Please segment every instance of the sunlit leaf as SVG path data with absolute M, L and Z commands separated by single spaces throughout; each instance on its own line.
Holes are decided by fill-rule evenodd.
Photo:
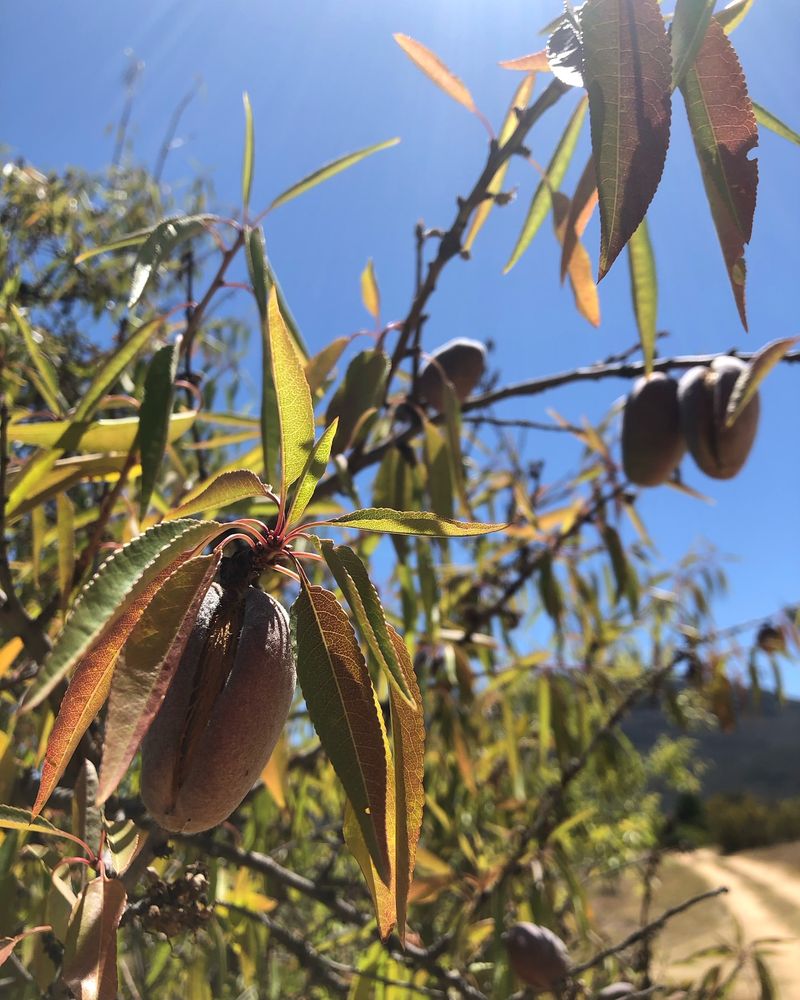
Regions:
M 669 141 L 671 105 L 671 55 L 658 0 L 588 0 L 582 9 L 584 82 L 588 92 L 592 140 L 601 217 L 601 244 L 598 281 L 606 274 L 619 253 L 640 224 L 660 182 Z
M 243 218 L 247 219 L 252 185 L 254 158 L 254 131 L 252 107 L 247 91 L 243 95 L 243 102 L 245 118 L 245 133 L 242 170 L 242 212 Z
M 580 243 L 581 238 L 598 202 L 598 193 L 594 160 L 591 155 L 576 185 L 575 192 L 571 200 L 562 238 L 562 250 L 560 266 L 560 279 L 562 283 L 569 272 L 573 255 Z
M 182 504 L 167 514 L 167 520 L 185 518 L 202 511 L 215 510 L 252 498 L 271 499 L 268 488 L 255 474 L 244 469 L 237 469 L 216 474 L 209 480 L 202 483 L 183 500 Z
M 469 90 L 463 82 L 430 50 L 420 42 L 402 33 L 394 33 L 394 39 L 412 61 L 442 90 L 454 100 L 473 113 L 477 112 L 476 106 Z
M 289 505 L 286 523 L 289 528 L 301 519 L 312 497 L 319 481 L 325 473 L 330 457 L 332 445 L 337 429 L 337 420 L 335 419 L 316 443 L 298 480 L 293 496 Z
M 132 308 L 139 302 L 152 278 L 158 270 L 170 257 L 179 245 L 205 231 L 208 221 L 213 217 L 206 215 L 181 216 L 164 220 L 157 225 L 142 244 L 136 258 L 127 308 Z
M 513 97 L 498 137 L 498 142 L 501 148 L 514 132 L 519 122 L 519 113 L 527 107 L 535 84 L 535 74 L 530 74 L 521 81 Z M 466 234 L 462 242 L 463 250 L 470 251 L 478 233 L 484 224 L 494 205 L 494 197 L 486 197 L 481 202 L 473 214 Z M 487 195 L 495 196 L 501 192 L 510 162 L 508 158 L 492 178 L 487 187 Z
M 722 25 L 727 35 L 731 33 L 745 18 L 753 5 L 754 0 L 732 0 L 715 15 L 715 19 Z
M 514 71 L 520 71 L 528 73 L 543 72 L 550 72 L 550 67 L 547 56 L 546 50 L 543 50 L 527 55 L 499 62 L 498 65 L 502 68 Z
M 600 325 L 600 308 L 597 287 L 593 277 L 591 261 L 588 252 L 577 237 L 573 243 L 567 271 L 576 306 L 580 314 L 596 327 Z M 560 243 L 564 244 L 570 212 L 570 200 L 560 192 L 553 192 L 551 197 L 555 230 Z
M 18 309 L 16 305 L 11 304 L 11 313 L 23 338 L 27 350 L 35 369 L 38 373 L 40 390 L 45 403 L 54 414 L 61 414 L 66 407 L 58 386 L 55 370 L 47 357 L 41 350 L 35 334 L 22 311 Z
M 0 829 L 18 830 L 69 839 L 74 841 L 75 837 L 69 833 L 61 830 L 42 817 L 34 817 L 30 811 L 6 805 L 0 805 Z
M 657 321 L 658 289 L 655 261 L 647 223 L 645 218 L 631 237 L 628 244 L 628 250 L 631 293 L 645 367 L 645 371 L 648 375 L 652 370 L 657 331 Z
M 295 198 L 367 157 L 375 153 L 396 145 L 400 142 L 400 138 L 393 138 L 346 155 L 327 164 L 305 177 L 278 196 L 270 205 L 268 211 L 271 211 Z
M 343 836 L 348 849 L 359 865 L 373 903 L 378 931 L 381 941 L 386 941 L 397 923 L 396 872 L 394 857 L 388 879 L 382 878 L 370 854 L 360 825 L 351 803 L 347 799 L 345 806 L 343 825 Z M 394 856 L 396 803 L 394 781 L 392 777 L 387 786 L 387 841 Z M 366 997 L 372 997 L 372 992 L 362 994 Z
M 174 343 L 163 347 L 155 355 L 149 366 L 145 379 L 142 404 L 139 413 L 139 426 L 137 441 L 142 469 L 140 484 L 140 519 L 145 517 L 160 468 L 169 436 L 171 424 L 171 414 L 174 397 L 174 386 L 182 338 L 178 337 Z
M 380 295 L 374 268 L 374 264 L 371 257 L 361 274 L 360 280 L 362 301 L 367 312 L 378 322 L 380 317 Z
M 71 916 L 65 943 L 62 975 L 65 983 L 80 1000 L 117 1000 L 116 940 L 118 927 L 127 899 L 125 888 L 119 879 L 96 878 L 86 885 Z
M 381 713 L 367 667 L 348 618 L 332 594 L 322 588 L 304 584 L 291 610 L 293 637 L 297 658 L 298 676 L 313 725 L 351 803 L 372 859 L 384 881 L 389 882 L 391 865 L 387 841 L 386 811 L 387 807 L 388 744 Z
M 791 337 L 773 341 L 764 346 L 751 360 L 736 380 L 728 402 L 725 419 L 725 427 L 731 427 L 759 389 L 760 385 L 773 368 L 778 364 L 790 349 L 800 341 L 800 337 Z
M 312 395 L 322 391 L 333 369 L 343 352 L 350 343 L 352 338 L 347 336 L 343 336 L 334 340 L 307 361 L 304 370 Z
M 274 286 L 269 294 L 267 331 L 269 342 L 270 369 L 275 392 L 280 432 L 281 470 L 281 495 L 297 479 L 304 469 L 314 444 L 314 416 L 311 395 L 298 354 L 294 348 L 278 303 Z
M 196 620 L 199 607 L 214 577 L 222 554 L 219 550 L 216 554 L 196 556 L 183 563 L 169 578 L 169 582 L 154 597 L 131 632 L 125 647 L 124 657 L 112 676 L 104 735 L 98 802 L 104 802 L 115 790 L 131 762 L 146 731 L 160 707 Z
M 325 417 L 327 425 L 338 417 L 338 429 L 333 442 L 333 453 L 344 452 L 353 442 L 359 423 L 367 412 L 378 406 L 382 402 L 391 361 L 383 350 L 371 349 L 357 354 L 350 363 L 344 379 L 329 403 Z
M 107 453 L 114 452 L 127 453 L 133 445 L 139 428 L 139 417 L 126 417 L 94 421 L 88 425 L 75 450 L 83 453 L 94 452 Z M 17 418 L 9 423 L 8 437 L 17 443 L 45 448 L 54 447 L 70 425 L 67 420 L 22 422 Z M 169 443 L 174 442 L 189 430 L 197 418 L 197 411 L 191 410 L 170 415 L 168 438 Z
M 797 145 L 800 145 L 800 134 L 791 128 L 764 107 L 752 101 L 753 110 L 758 123 L 783 138 Z
M 744 77 L 736 54 L 719 24 L 712 20 L 693 66 L 687 71 L 681 86 L 706 193 L 742 324 L 747 329 L 745 298 L 746 267 L 743 252 L 750 239 L 755 208 L 758 173 L 757 161 L 748 157 L 758 141 L 757 128 Z
M 677 0 L 670 31 L 672 59 L 672 88 L 674 89 L 680 84 L 686 71 L 693 63 L 701 45 L 712 16 L 716 0 Z
M 507 274 L 521 257 L 533 239 L 551 208 L 551 192 L 559 189 L 575 150 L 588 105 L 587 99 L 583 97 L 571 116 L 548 165 L 546 175 L 539 184 L 531 201 L 523 226 L 511 255 L 502 272 Z
M 504 529 L 506 524 L 486 524 L 448 519 L 429 512 L 419 511 L 400 511 L 387 508 L 369 508 L 349 513 L 326 521 L 325 524 L 346 526 L 363 530 L 392 534 L 425 536 L 430 537 L 462 537 L 480 535 Z

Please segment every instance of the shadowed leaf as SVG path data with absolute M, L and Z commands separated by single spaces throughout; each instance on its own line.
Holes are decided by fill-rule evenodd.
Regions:
M 346 155 L 327 164 L 305 177 L 278 196 L 270 205 L 267 211 L 271 211 L 295 198 L 367 157 L 375 153 L 394 146 L 401 141 L 396 137 Z
M 288 510 L 286 525 L 290 527 L 301 519 L 303 514 L 312 498 L 317 485 L 325 472 L 330 458 L 332 444 L 337 428 L 337 420 L 335 419 L 316 443 L 303 471 L 298 479 L 296 488 Z
M 586 5 L 582 5 L 571 17 L 565 16 L 549 37 L 546 46 L 546 53 L 548 64 L 555 77 L 570 87 L 579 87 L 584 86 L 582 34 L 580 28 L 580 15 Z
M 331 399 L 326 412 L 325 421 L 329 425 L 338 416 L 338 427 L 333 443 L 333 454 L 343 452 L 353 443 L 357 429 L 365 414 L 382 401 L 390 364 L 389 358 L 382 350 L 370 349 L 355 356 L 350 363 L 343 381 Z
M 32 329 L 25 316 L 16 305 L 11 304 L 10 308 L 12 316 L 23 338 L 27 350 L 33 364 L 39 376 L 39 386 L 43 399 L 53 414 L 59 415 L 67 409 L 59 389 L 55 371 L 50 361 L 40 349 L 37 336 Z
M 800 342 L 800 336 L 776 340 L 767 344 L 755 355 L 738 377 L 731 393 L 726 410 L 725 427 L 731 427 L 756 393 L 764 379 L 794 345 Z
M 30 811 L 6 805 L 0 805 L 0 829 L 8 829 L 39 833 L 76 841 L 73 835 L 59 829 L 42 817 L 34 817 Z
M 139 302 L 152 278 L 160 266 L 167 261 L 179 245 L 205 231 L 207 222 L 213 216 L 203 215 L 170 218 L 162 221 L 153 229 L 140 248 L 135 262 L 131 288 L 127 305 L 131 309 Z
M 412 61 L 442 90 L 454 100 L 473 113 L 478 113 L 470 91 L 462 81 L 430 50 L 420 42 L 402 33 L 394 33 L 394 39 Z
M 672 59 L 672 88 L 675 89 L 680 83 L 686 71 L 693 63 L 701 45 L 711 19 L 716 0 L 677 0 L 670 31 Z
M 237 469 L 214 475 L 211 479 L 201 484 L 185 499 L 181 505 L 168 513 L 167 519 L 171 520 L 188 517 L 202 511 L 219 509 L 251 498 L 270 499 L 267 486 L 253 473 L 243 469 Z
M 671 55 L 658 0 L 588 0 L 582 9 L 584 64 L 584 81 L 589 97 L 592 142 L 601 215 L 601 244 L 598 279 L 602 279 L 643 218 L 660 182 L 669 141 L 671 106 Z
M 503 270 L 504 274 L 509 272 L 529 246 L 552 206 L 551 192 L 559 189 L 573 156 L 586 112 L 588 104 L 584 96 L 571 116 L 548 165 L 546 177 L 539 184 L 532 199 L 521 231 L 511 255 Z
M 116 942 L 117 930 L 127 898 L 124 886 L 119 879 L 97 878 L 87 884 L 80 896 L 71 916 L 66 938 L 62 973 L 65 983 L 80 1000 L 116 1000 L 117 994 Z
M 569 204 L 569 212 L 564 227 L 560 268 L 560 280 L 563 282 L 570 269 L 572 257 L 598 202 L 598 195 L 593 158 L 590 157 L 580 177 L 574 194 Z
M 307 361 L 304 370 L 312 395 L 322 391 L 334 367 L 344 351 L 353 339 L 347 335 L 334 340 Z
M 125 646 L 124 656 L 112 677 L 104 735 L 98 802 L 104 802 L 114 792 L 133 758 L 145 733 L 160 707 L 194 625 L 199 607 L 214 578 L 221 556 L 220 550 L 215 554 L 190 558 L 170 576 L 168 584 L 157 593 L 132 631 Z
M 179 335 L 174 344 L 161 348 L 150 363 L 145 380 L 142 404 L 139 413 L 139 426 L 137 442 L 141 457 L 140 502 L 139 517 L 143 518 L 146 514 L 164 454 L 170 430 L 170 420 L 174 396 L 174 384 L 182 339 Z
M 754 102 L 752 104 L 755 117 L 758 123 L 783 138 L 797 145 L 800 145 L 800 134 L 791 128 L 761 105 Z
M 139 246 L 152 234 L 154 227 L 148 227 L 125 235 L 116 240 L 91 248 L 74 257 L 74 264 L 78 265 L 94 257 L 107 252 L 112 252 Z M 209 220 L 216 219 L 211 215 L 203 217 Z
M 422 511 L 400 511 L 387 508 L 368 508 L 349 513 L 329 520 L 324 523 L 391 534 L 428 536 L 426 537 L 462 537 L 480 535 L 504 529 L 507 525 L 503 524 L 486 524 L 453 520 Z
M 52 925 L 40 925 L 26 930 L 10 938 L 4 938 L 0 939 L 0 967 L 4 964 L 11 955 L 14 949 L 21 941 L 34 934 L 52 931 Z
M 656 337 L 658 290 L 655 261 L 647 223 L 645 219 L 632 235 L 628 244 L 629 268 L 632 298 L 645 367 L 646 375 L 652 371 Z
M 715 19 L 722 25 L 727 35 L 731 33 L 745 18 L 753 5 L 754 0 L 733 0 L 715 15 Z
M 300 593 L 291 610 L 292 625 L 299 679 L 312 722 L 352 805 L 371 858 L 385 883 L 389 883 L 391 865 L 387 841 L 387 818 L 388 744 L 382 717 L 366 664 L 346 614 L 330 592 L 304 582 Z
M 750 239 L 755 208 L 758 177 L 757 161 L 749 159 L 749 153 L 758 143 L 757 128 L 744 77 L 736 54 L 719 24 L 712 20 L 693 66 L 687 71 L 681 86 L 706 193 L 742 324 L 747 329 L 745 298 L 746 267 L 744 257 L 744 247 Z

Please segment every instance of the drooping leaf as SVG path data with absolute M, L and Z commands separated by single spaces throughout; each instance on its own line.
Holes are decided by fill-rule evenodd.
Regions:
M 591 261 L 588 252 L 578 237 L 574 239 L 567 271 L 576 306 L 580 314 L 596 327 L 600 325 L 600 308 L 597 287 L 593 277 Z M 564 244 L 570 212 L 570 200 L 560 192 L 553 192 L 551 196 L 555 231 L 560 243 Z
M 75 257 L 74 264 L 79 265 L 87 260 L 104 253 L 117 251 L 141 245 L 153 232 L 154 227 L 148 227 L 125 235 L 116 240 L 96 246 L 84 251 Z M 206 219 L 213 221 L 217 217 L 208 215 Z
M 334 367 L 344 351 L 350 343 L 352 338 L 344 335 L 334 340 L 307 361 L 304 369 L 306 378 L 312 394 L 321 393 Z
M 88 425 L 75 450 L 81 453 L 127 453 L 133 445 L 139 428 L 139 417 L 128 417 L 94 421 Z M 21 418 L 17 417 L 10 422 L 8 433 L 10 439 L 21 444 L 47 448 L 54 447 L 70 425 L 67 420 L 21 422 Z M 173 443 L 190 429 L 197 418 L 197 411 L 191 410 L 170 415 L 168 442 Z
M 731 33 L 745 18 L 753 5 L 754 0 L 732 0 L 726 6 L 715 15 L 715 19 L 721 24 L 727 34 Z
M 757 128 L 744 77 L 737 56 L 719 23 L 712 20 L 693 65 L 687 72 L 680 87 L 684 99 L 708 202 L 717 232 L 741 322 L 746 330 L 745 286 L 746 272 L 744 248 L 750 239 L 755 208 L 758 177 L 757 161 L 748 157 L 758 141 Z
M 381 941 L 386 941 L 397 923 L 396 872 L 394 861 L 395 821 L 396 809 L 394 779 L 390 772 L 390 780 L 387 787 L 387 840 L 393 857 L 388 879 L 384 881 L 371 856 L 365 838 L 353 807 L 348 799 L 345 804 L 343 827 L 343 836 L 348 849 L 359 865 L 372 900 L 379 934 Z
M 602 529 L 602 536 L 609 554 L 615 581 L 615 602 L 619 602 L 623 595 L 627 597 L 633 614 L 635 614 L 638 606 L 638 595 L 630 564 L 618 533 L 612 525 L 604 525 Z
M 508 158 L 493 177 L 487 187 L 487 194 L 491 196 L 483 199 L 473 214 L 466 234 L 462 242 L 463 250 L 470 251 L 477 236 L 494 205 L 494 196 L 500 194 L 510 163 Z M 535 74 L 529 74 L 520 83 L 513 97 L 498 137 L 498 142 L 501 148 L 514 132 L 519 122 L 518 112 L 523 111 L 528 105 L 535 83 Z
M 508 525 L 502 524 L 486 524 L 448 519 L 429 512 L 419 511 L 400 511 L 387 508 L 368 508 L 359 510 L 328 520 L 324 524 L 346 526 L 363 530 L 392 534 L 425 536 L 430 537 L 463 537 L 481 535 L 504 529 Z
M 288 510 L 286 525 L 290 527 L 301 519 L 312 497 L 319 481 L 325 473 L 330 457 L 332 445 L 337 429 L 337 421 L 335 418 L 314 446 L 303 471 L 299 477 Z
M 387 840 L 387 820 L 388 743 L 381 713 L 367 667 L 346 614 L 330 592 L 304 582 L 300 593 L 291 610 L 292 627 L 299 679 L 312 722 L 352 805 L 370 854 L 384 882 L 389 883 L 391 864 Z
M 399 688 L 403 698 L 412 704 L 412 696 L 389 634 L 389 629 L 384 610 L 377 592 L 362 561 L 352 549 L 345 545 L 336 546 L 328 539 L 321 539 L 319 545 L 329 568 L 352 612 L 363 640 L 389 680 Z
M 142 244 L 136 258 L 127 308 L 132 308 L 139 302 L 152 278 L 158 270 L 170 257 L 179 245 L 205 231 L 208 221 L 213 217 L 206 215 L 181 216 L 164 220 L 157 225 Z
M 286 490 L 302 473 L 314 445 L 314 416 L 311 395 L 298 354 L 293 345 L 278 303 L 276 290 L 273 285 L 269 295 L 267 328 L 271 374 L 274 385 L 280 431 L 281 471 L 281 496 L 285 495 Z
M 365 308 L 378 324 L 380 317 L 380 294 L 375 273 L 373 260 L 370 258 L 361 274 L 360 281 L 362 301 Z
M 575 192 L 571 200 L 562 238 L 562 250 L 560 266 L 560 280 L 563 282 L 570 269 L 572 257 L 598 202 L 595 165 L 591 155 L 577 183 Z
M 252 108 L 248 93 L 243 92 L 243 102 L 245 118 L 245 131 L 242 172 L 242 215 L 245 220 L 248 214 L 253 175 L 254 157 L 254 129 Z
M 212 581 L 221 557 L 221 550 L 214 554 L 197 556 L 188 560 L 171 575 L 168 582 L 154 597 L 131 632 L 125 646 L 124 658 L 112 676 L 104 735 L 98 801 L 104 803 L 115 790 L 131 762 L 147 729 L 158 711 L 174 674 L 196 619 L 199 607 Z
M 580 87 L 584 85 L 583 68 L 583 55 L 582 34 L 580 20 L 584 5 L 578 10 L 563 18 L 549 37 L 545 49 L 549 66 L 555 77 L 570 87 Z
M 497 64 L 502 68 L 514 71 L 521 71 L 526 73 L 547 72 L 551 71 L 547 56 L 547 53 L 544 49 L 528 55 L 501 61 Z
M 390 366 L 389 358 L 383 350 L 370 349 L 355 356 L 350 363 L 342 383 L 334 394 L 327 408 L 325 419 L 327 425 L 338 417 L 338 429 L 333 442 L 333 453 L 344 452 L 353 442 L 355 433 L 365 413 L 379 405 L 382 401 Z
M 255 474 L 244 469 L 237 469 L 216 474 L 206 481 L 200 484 L 186 497 L 181 505 L 168 513 L 165 520 L 185 518 L 202 511 L 215 510 L 252 498 L 270 499 L 268 488 Z
M 477 109 L 469 89 L 434 53 L 423 44 L 407 35 L 400 33 L 394 33 L 393 38 L 411 60 L 442 90 L 454 100 L 473 113 L 477 113 Z
M 53 414 L 60 415 L 66 408 L 64 401 L 58 386 L 55 371 L 50 361 L 40 349 L 38 340 L 27 319 L 20 309 L 16 305 L 11 304 L 11 314 L 23 338 L 27 350 L 35 369 L 39 376 L 39 388 L 44 401 Z
M 731 427 L 753 397 L 766 377 L 793 346 L 800 342 L 800 337 L 791 337 L 773 341 L 764 346 L 751 360 L 736 380 L 728 402 L 725 419 L 725 427 Z
M 116 940 L 118 927 L 127 898 L 123 883 L 118 879 L 97 878 L 88 883 L 81 894 L 71 916 L 66 938 L 62 974 L 64 981 L 78 1000 L 117 1000 Z
M 267 211 L 271 211 L 295 198 L 367 157 L 375 153 L 394 146 L 400 142 L 399 138 L 395 137 L 341 157 L 327 164 L 305 177 L 278 196 L 270 205 Z
M 53 929 L 51 925 L 40 925 L 28 929 L 10 938 L 0 938 L 0 968 L 8 959 L 17 945 L 28 937 L 34 934 L 47 932 Z
M 396 808 L 395 832 L 396 836 L 396 856 L 395 869 L 398 936 L 405 941 L 406 914 L 407 902 L 415 867 L 417 846 L 422 824 L 425 794 L 423 785 L 425 730 L 422 699 L 410 655 L 404 641 L 390 625 L 389 634 L 407 686 L 411 692 L 412 704 L 406 701 L 394 687 L 389 688 L 394 764 Z
M 687 69 L 692 66 L 701 45 L 712 16 L 716 0 L 677 0 L 670 31 L 672 59 L 672 88 L 674 89 L 680 84 Z
M 643 218 L 660 182 L 669 141 L 671 106 L 671 55 L 658 0 L 587 0 L 582 10 L 584 82 L 588 92 L 592 141 L 601 216 L 601 245 L 598 280 L 602 279 Z
M 77 612 L 71 616 L 58 642 L 44 668 L 52 687 L 53 669 L 47 670 L 51 662 L 77 662 L 47 744 L 37 796 L 33 809 L 35 815 L 41 810 L 58 782 L 82 736 L 106 700 L 119 653 L 151 601 L 168 582 L 171 575 L 214 535 L 220 531 L 215 523 L 189 522 L 192 526 L 172 544 L 165 546 L 145 569 L 136 576 L 115 607 L 109 607 L 109 591 L 118 589 L 104 586 L 110 581 L 116 585 L 127 575 L 119 565 L 103 573 L 101 569 L 83 595 L 78 609 L 83 615 L 76 625 Z M 91 605 L 98 609 L 98 621 L 91 624 L 92 636 L 85 624 L 87 610 Z M 67 656 L 82 640 L 85 644 L 79 656 L 67 661 Z M 36 678 L 37 696 L 41 699 L 42 686 Z M 151 532 L 174 525 L 156 525 Z M 130 548 L 144 536 L 125 547 Z M 79 625 L 84 625 L 84 632 L 80 634 Z
M 797 145 L 800 145 L 800 134 L 794 130 L 765 108 L 759 104 L 752 102 L 754 114 L 757 122 L 781 137 Z
M 651 374 L 656 340 L 658 289 L 655 261 L 646 218 L 631 236 L 628 245 L 629 268 L 632 299 L 643 356 L 646 374 Z
M 548 165 L 546 176 L 539 184 L 532 199 L 523 225 L 512 253 L 503 270 L 504 274 L 509 272 L 529 246 L 551 208 L 551 192 L 559 189 L 574 153 L 585 116 L 588 103 L 584 96 L 571 116 Z
M 142 404 L 139 413 L 139 425 L 137 441 L 142 469 L 140 484 L 140 520 L 146 514 L 169 437 L 171 412 L 174 399 L 174 385 L 182 339 L 179 335 L 174 343 L 163 347 L 155 355 L 149 366 L 145 379 Z

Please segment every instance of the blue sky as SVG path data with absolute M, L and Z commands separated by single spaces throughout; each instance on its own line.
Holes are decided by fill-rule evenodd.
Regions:
M 173 106 L 199 76 L 203 83 L 179 130 L 186 143 L 169 160 L 165 178 L 176 185 L 200 169 L 213 179 L 220 204 L 235 207 L 241 182 L 242 90 L 251 93 L 257 142 L 254 209 L 317 165 L 341 154 L 397 134 L 403 142 L 285 207 L 267 221 L 267 241 L 284 289 L 311 348 L 369 324 L 360 302 L 358 277 L 368 257 L 374 257 L 386 319 L 400 319 L 408 307 L 413 279 L 413 226 L 420 217 L 430 226 L 450 224 L 457 195 L 469 191 L 485 160 L 485 134 L 476 120 L 432 86 L 393 43 L 392 32 L 405 32 L 429 45 L 467 82 L 483 112 L 498 126 L 520 77 L 497 68 L 497 61 L 541 48 L 537 29 L 559 11 L 557 0 L 405 0 L 279 3 L 275 0 L 106 3 L 74 2 L 6 5 L 0 51 L 3 140 L 12 151 L 44 169 L 74 164 L 96 169 L 108 164 L 123 97 L 120 80 L 129 48 L 145 63 L 131 131 L 137 157 L 152 165 Z M 739 326 L 683 116 L 682 100 L 675 98 L 672 144 L 664 178 L 649 215 L 660 283 L 659 327 L 670 332 L 663 353 L 701 353 L 756 348 L 772 338 L 800 333 L 794 302 L 800 211 L 796 189 L 800 151 L 762 129 L 759 157 L 760 185 L 753 240 L 747 253 L 749 336 Z M 521 189 L 516 204 L 495 211 L 476 244 L 472 262 L 453 261 L 431 303 L 427 347 L 460 335 L 496 342 L 493 360 L 504 383 L 570 368 L 626 348 L 636 340 L 624 256 L 601 285 L 602 326 L 595 331 L 575 313 L 569 291 L 558 285 L 556 245 L 548 222 L 512 274 L 501 275 L 536 180 L 529 165 L 514 163 L 505 184 Z M 800 365 L 773 373 L 763 392 L 761 426 L 752 457 L 739 477 L 728 484 L 708 480 L 687 461 L 685 480 L 717 501 L 712 508 L 664 488 L 648 491 L 640 507 L 666 563 L 705 538 L 738 560 L 729 566 L 731 594 L 717 605 L 721 625 L 751 618 L 800 599 L 797 436 Z M 800 49 L 800 15 L 791 0 L 759 0 L 733 37 L 755 99 L 797 128 L 800 86 L 790 70 Z M 497 416 L 543 419 L 549 405 L 571 419 L 598 419 L 627 386 L 607 381 L 500 405 Z M 553 479 L 575 464 L 578 449 L 555 434 L 531 439 Z M 530 135 L 533 156 L 545 163 L 577 95 Z M 595 219 L 585 239 L 596 264 L 599 238 Z M 563 187 L 569 193 L 577 177 L 573 169 Z M 800 691 L 789 666 L 789 689 Z M 588 145 L 574 163 L 581 170 Z

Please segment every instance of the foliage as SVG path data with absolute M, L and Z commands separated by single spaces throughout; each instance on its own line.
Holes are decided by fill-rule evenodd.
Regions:
M 445 93 L 478 117 L 492 136 L 484 169 L 447 230 L 416 229 L 420 277 L 404 319 L 382 323 L 378 269 L 371 260 L 356 280 L 376 328 L 374 342 L 336 369 L 350 344 L 340 337 L 311 357 L 265 250 L 270 212 L 395 144 L 391 139 L 339 157 L 277 195 L 259 215 L 250 206 L 257 129 L 246 95 L 241 210 L 236 218 L 210 211 L 207 187 L 198 181 L 184 205 L 168 204 L 158 182 L 136 167 L 115 165 L 105 176 L 46 176 L 24 163 L 3 170 L 2 405 L 0 412 L 0 629 L 0 883 L 0 930 L 9 936 L 0 960 L 20 998 L 67 987 L 79 996 L 188 995 L 193 997 L 375 995 L 509 996 L 514 990 L 503 930 L 520 919 L 547 926 L 567 940 L 575 971 L 566 991 L 595 991 L 626 970 L 648 988 L 650 970 L 624 945 L 597 950 L 586 881 L 662 848 L 664 823 L 656 782 L 694 792 L 695 776 L 686 741 L 663 741 L 639 755 L 619 726 L 638 701 L 653 697 L 683 723 L 698 715 L 732 726 L 737 705 L 728 671 L 737 661 L 736 631 L 717 634 L 709 608 L 724 580 L 713 558 L 689 553 L 672 571 L 662 568 L 616 456 L 617 414 L 594 426 L 558 420 L 547 428 L 579 439 L 580 465 L 551 478 L 490 413 L 495 401 L 587 378 L 587 369 L 497 389 L 488 372 L 472 397 L 440 365 L 441 407 L 426 407 L 420 391 L 424 321 L 442 269 L 475 242 L 492 206 L 506 203 L 504 173 L 536 122 L 561 100 L 573 99 L 572 115 L 535 192 L 507 267 L 516 264 L 552 208 L 562 277 L 569 276 L 580 314 L 599 324 L 599 296 L 582 235 L 597 204 L 601 231 L 599 282 L 627 245 L 640 345 L 588 371 L 592 379 L 688 367 L 684 359 L 656 358 L 657 271 L 644 218 L 668 153 L 674 86 L 682 92 L 729 278 L 744 325 L 744 255 L 754 211 L 756 118 L 728 35 L 747 7 L 714 19 L 711 5 L 678 2 L 671 34 L 656 1 L 589 0 L 554 23 L 546 51 L 505 64 L 524 73 L 497 138 L 465 85 L 422 42 L 397 34 L 399 46 Z M 137 749 L 191 645 L 198 609 L 215 575 L 225 594 L 227 618 L 212 619 L 180 743 L 186 762 L 222 694 L 239 639 L 238 610 L 249 587 L 258 585 L 291 609 L 291 631 L 300 689 L 278 745 L 251 791 L 223 826 L 193 835 L 159 830 L 140 801 Z M 211 318 L 235 261 L 246 269 L 257 315 L 258 384 L 237 388 L 234 372 L 248 333 L 240 320 Z M 732 423 L 775 363 L 797 360 L 788 337 L 751 356 L 734 388 L 726 418 Z M 561 190 L 588 108 L 592 153 L 571 199 Z M 787 608 L 773 629 L 770 658 L 799 646 L 795 611 Z M 380 580 L 375 552 L 383 534 L 395 557 L 387 580 Z M 534 100 L 534 73 L 554 75 Z M 77 843 L 78 856 L 62 856 L 64 837 Z

